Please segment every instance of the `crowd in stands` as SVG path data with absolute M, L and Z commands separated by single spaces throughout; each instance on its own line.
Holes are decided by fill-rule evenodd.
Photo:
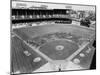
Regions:
M 92 25 L 95 25 L 95 23 L 93 24 L 92 23 L 96 21 L 96 19 L 95 12 L 90 11 L 86 12 L 88 11 L 77 11 L 70 9 L 38 9 L 40 10 L 34 9 L 12 9 L 12 22 L 13 26 L 17 28 L 18 27 L 30 26 L 34 26 L 39 25 L 46 24 L 50 23 L 48 24 L 54 23 L 59 24 L 57 23 L 64 24 L 72 24 L 72 21 L 75 21 L 80 23 L 80 25 L 88 27 L 90 27 L 91 23 Z

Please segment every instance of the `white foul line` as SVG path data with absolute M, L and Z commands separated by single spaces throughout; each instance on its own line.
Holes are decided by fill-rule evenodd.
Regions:
M 40 49 L 37 49 L 34 47 L 30 45 L 19 36 L 15 33 L 14 34 L 20 39 L 28 46 L 34 51 L 37 53 L 49 62 L 50 62 L 54 61 L 51 59 L 46 55 L 40 51 L 38 50 Z
M 71 60 L 84 49 L 90 42 L 86 42 L 88 43 L 84 43 L 86 44 L 84 45 L 71 55 L 65 60 L 71 61 L 69 60 Z

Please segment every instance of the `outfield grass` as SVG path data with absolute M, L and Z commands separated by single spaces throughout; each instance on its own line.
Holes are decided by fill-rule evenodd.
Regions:
M 61 60 L 65 59 L 79 48 L 77 43 L 79 38 L 90 38 L 95 32 L 96 31 L 85 27 L 78 26 L 66 25 L 46 25 L 44 26 L 39 26 L 24 28 L 14 29 L 13 32 L 15 33 L 25 41 L 31 40 L 32 41 L 33 41 L 35 37 L 37 41 L 38 40 L 38 42 L 41 42 L 41 40 L 37 39 L 38 36 L 40 36 L 40 39 L 45 36 L 49 39 L 51 39 L 51 35 L 50 37 L 46 36 L 46 34 L 51 34 L 55 35 L 52 33 L 60 32 L 64 32 L 68 34 L 71 34 L 72 36 L 73 37 L 69 39 L 75 42 L 73 43 L 68 41 L 64 39 L 65 40 L 56 40 L 47 42 L 47 40 L 46 43 L 46 44 L 40 47 L 40 51 L 42 52 L 52 59 L 57 60 Z M 43 65 L 47 63 L 47 61 L 41 57 L 42 59 L 41 61 L 36 63 L 32 61 L 34 60 L 33 59 L 41 55 L 39 55 L 39 54 L 35 52 L 19 39 L 19 38 L 15 36 L 13 37 L 12 38 L 12 43 L 11 50 L 12 54 L 11 56 L 12 60 L 11 64 L 12 62 L 12 71 L 15 72 L 20 70 L 21 73 L 30 73 L 35 70 L 39 68 Z M 55 47 L 59 45 L 63 45 L 64 47 L 64 49 L 60 51 L 57 51 Z M 30 56 L 26 56 L 23 52 L 27 50 L 27 51 L 32 54 Z M 63 38 L 65 38 L 64 34 L 60 36 L 58 34 L 55 36 L 59 36 L 57 37 L 62 38 L 63 35 Z M 83 64 L 84 66 L 84 63 L 87 59 L 84 59 Z M 42 43 L 44 43 L 45 41 L 42 41 Z M 89 56 L 89 58 L 93 56 L 90 56 Z M 85 62 L 85 63 L 89 63 L 87 62 Z

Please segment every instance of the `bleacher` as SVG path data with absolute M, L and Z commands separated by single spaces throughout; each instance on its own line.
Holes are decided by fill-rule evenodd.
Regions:
M 71 10 L 67 9 L 38 9 L 40 10 L 34 9 L 12 9 L 12 23 L 14 24 L 18 23 L 22 23 L 37 22 L 45 22 L 52 21 L 56 23 L 68 23 L 68 24 L 72 23 L 72 19 L 71 21 L 70 16 Z

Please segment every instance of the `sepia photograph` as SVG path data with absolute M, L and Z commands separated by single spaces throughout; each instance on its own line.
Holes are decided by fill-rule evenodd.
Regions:
M 11 46 L 10 55 L 11 59 L 10 62 L 11 74 L 26 74 L 43 73 L 58 72 L 77 71 L 96 69 L 96 5 L 89 5 L 60 3 L 46 2 L 30 1 L 12 0 L 10 9 L 11 11 L 11 37 Z

